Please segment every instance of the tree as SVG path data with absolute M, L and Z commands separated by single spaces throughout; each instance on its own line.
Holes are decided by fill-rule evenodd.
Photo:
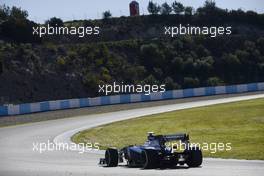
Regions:
M 235 83 L 238 82 L 239 75 L 241 72 L 239 71 L 241 66 L 241 63 L 239 58 L 234 54 L 229 53 L 229 54 L 224 53 L 222 57 L 220 58 L 218 62 L 220 62 L 219 68 L 223 70 L 225 70 L 225 72 L 223 72 L 223 77 L 224 75 L 225 80 L 227 80 L 231 83 Z
M 97 74 L 90 72 L 86 72 L 88 73 L 85 73 L 82 79 L 82 82 L 83 84 L 87 90 L 88 91 L 93 95 L 97 95 L 98 93 L 97 88 L 99 87 L 97 87 L 100 83 L 99 76 Z
M 6 21 L 10 15 L 10 8 L 9 7 L 5 5 L 1 5 L 0 8 L 0 23 L 2 21 Z
M 60 26 L 58 27 L 63 26 L 64 26 L 63 20 L 59 18 L 53 17 L 51 18 L 44 23 L 48 24 L 53 27 Z
M 193 8 L 191 6 L 187 6 L 186 8 L 185 6 L 184 13 L 185 15 L 190 16 L 193 14 Z
M 111 10 L 106 10 L 108 11 L 103 12 L 103 19 L 107 19 L 111 17 L 112 17 L 112 15 L 110 11 Z
M 28 12 L 19 8 L 15 7 L 9 8 L 8 6 L 2 5 L 4 6 L 0 6 L 0 35 L 5 36 L 5 37 L 17 42 L 35 42 L 41 40 L 35 36 L 32 35 L 32 27 L 38 25 L 33 22 L 28 20 L 27 18 L 28 16 Z
M 145 78 L 142 82 L 142 84 L 157 85 L 159 84 L 159 82 L 151 73 L 149 76 Z
M 12 18 L 24 20 L 27 19 L 28 15 L 28 12 L 24 10 L 20 9 L 22 8 L 18 8 L 14 6 L 13 6 L 10 12 L 10 17 Z
M 184 7 L 183 4 L 179 3 L 181 2 L 174 1 L 172 5 L 173 10 L 176 14 L 180 14 L 184 11 Z
M 1 5 L 0 8 L 0 23 L 1 21 L 14 20 L 26 20 L 28 16 L 28 12 L 24 10 L 23 10 L 20 8 L 18 8 L 14 6 L 11 8 L 5 5 Z
M 3 72 L 3 65 L 1 61 L 0 62 L 0 76 Z
M 3 59 L 4 55 L 3 50 L 4 49 L 0 48 L 0 76 L 2 72 L 3 74 Z
M 176 57 L 171 61 L 171 65 L 169 66 L 171 66 L 174 73 L 180 73 L 183 69 L 183 58 L 181 57 Z
M 178 87 L 180 86 L 176 83 L 174 81 L 171 77 L 166 77 L 164 81 L 166 86 L 166 90 L 171 90 L 180 88 Z
M 220 86 L 224 85 L 224 81 L 217 77 L 212 77 L 208 78 L 207 82 L 207 86 Z
M 199 87 L 200 83 L 199 79 L 197 78 L 188 77 L 184 77 L 184 81 L 183 85 L 184 83 L 184 88 L 188 88 Z
M 264 55 L 264 37 L 262 37 L 257 40 L 257 45 L 260 52 Z
M 208 15 L 219 16 L 221 14 L 225 13 L 225 10 L 221 9 L 217 7 L 215 1 L 213 0 L 206 0 L 203 7 L 198 8 L 197 10 L 198 14 L 203 15 Z
M 194 68 L 197 74 L 195 75 L 197 76 L 201 79 L 202 78 L 204 79 L 208 77 L 208 75 L 210 75 L 212 69 L 213 71 L 213 68 L 214 60 L 212 56 L 208 56 L 206 57 L 202 57 L 198 59 L 196 59 L 193 65 L 194 65 Z
M 148 12 L 153 15 L 154 14 L 158 14 L 159 13 L 161 8 L 160 7 L 160 6 L 156 4 L 158 3 L 154 3 L 151 1 L 149 1 L 148 8 Z
M 166 2 L 162 4 L 161 9 L 161 14 L 165 15 L 169 15 L 172 11 L 172 7 Z
M 215 9 L 216 8 L 216 4 L 214 0 L 206 0 L 204 6 L 205 8 L 210 9 Z
M 142 61 L 145 67 L 149 70 L 153 70 L 154 67 L 157 66 L 161 67 L 164 66 L 165 57 L 163 52 L 162 51 L 157 45 L 152 43 L 153 44 L 146 44 L 141 46 L 141 49 L 140 47 Z

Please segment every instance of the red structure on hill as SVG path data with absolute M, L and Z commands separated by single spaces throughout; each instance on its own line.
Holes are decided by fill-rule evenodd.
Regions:
M 139 3 L 135 1 L 133 1 L 129 4 L 130 10 L 130 16 L 139 16 L 140 12 L 139 11 Z

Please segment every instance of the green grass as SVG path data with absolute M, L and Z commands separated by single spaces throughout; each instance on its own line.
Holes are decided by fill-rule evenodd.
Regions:
M 102 149 L 111 146 L 120 147 L 131 144 L 142 144 L 145 140 L 147 131 L 153 131 L 157 134 L 163 134 L 181 132 L 185 132 L 190 134 L 191 142 L 195 142 L 204 143 L 202 142 L 212 143 L 216 142 L 231 143 L 232 151 L 219 151 L 214 154 L 204 150 L 204 156 L 209 157 L 231 158 L 242 159 L 257 159 L 264 160 L 264 99 L 257 99 L 255 100 L 244 101 L 233 103 L 223 104 L 191 109 L 177 111 L 142 117 L 130 120 L 122 121 L 98 127 L 80 132 L 72 137 L 73 141 L 77 143 L 84 142 L 99 142 Z

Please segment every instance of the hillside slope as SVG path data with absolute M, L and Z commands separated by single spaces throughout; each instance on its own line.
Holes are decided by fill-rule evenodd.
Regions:
M 233 12 L 220 15 L 207 17 L 203 16 L 166 15 L 112 18 L 103 20 L 83 21 L 65 22 L 64 26 L 100 26 L 102 31 L 99 37 L 57 36 L 51 36 L 32 42 L 18 42 L 1 32 L 0 57 L 0 104 L 7 103 L 17 103 L 94 96 L 103 95 L 98 93 L 98 85 L 115 82 L 131 84 L 161 84 L 165 82 L 167 90 L 172 89 L 242 83 L 264 81 L 264 35 L 263 15 L 249 14 L 237 14 Z M 176 26 L 180 24 L 188 24 L 200 26 L 232 26 L 232 35 L 212 38 L 208 36 L 192 36 L 188 35 L 171 38 L 164 36 L 164 26 L 169 25 Z

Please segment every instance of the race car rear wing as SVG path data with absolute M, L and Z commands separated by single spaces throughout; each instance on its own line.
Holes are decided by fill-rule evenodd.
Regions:
M 178 134 L 164 135 L 163 136 L 163 137 L 166 142 L 171 141 L 179 140 L 184 141 L 188 141 L 189 139 L 189 135 L 184 133 L 180 133 Z

